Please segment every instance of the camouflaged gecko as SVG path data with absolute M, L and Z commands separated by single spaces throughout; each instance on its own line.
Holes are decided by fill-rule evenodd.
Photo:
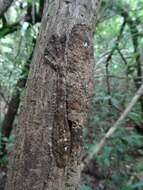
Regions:
M 68 122 L 67 109 L 67 102 L 66 81 L 66 71 L 64 66 L 65 64 L 65 58 L 66 38 L 65 36 L 61 37 L 56 36 L 52 36 L 50 40 L 49 41 L 44 53 L 45 61 L 56 73 L 56 101 L 55 105 L 56 107 L 54 115 L 53 127 L 52 134 L 52 150 L 54 157 L 56 163 L 59 168 L 61 168 L 65 167 L 69 159 L 71 150 L 71 132 L 70 127 Z

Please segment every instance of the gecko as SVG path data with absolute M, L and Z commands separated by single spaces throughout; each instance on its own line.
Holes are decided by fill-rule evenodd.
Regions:
M 56 163 L 59 168 L 64 168 L 67 164 L 69 160 L 70 156 L 71 148 L 71 131 L 70 126 L 68 120 L 68 110 L 66 82 L 66 73 L 65 60 L 65 56 L 66 52 L 65 52 L 67 40 L 65 36 L 61 37 L 56 36 L 52 36 L 47 45 L 44 52 L 45 62 L 55 71 L 56 75 L 56 107 L 54 115 L 53 125 L 52 136 L 52 150 L 54 157 Z

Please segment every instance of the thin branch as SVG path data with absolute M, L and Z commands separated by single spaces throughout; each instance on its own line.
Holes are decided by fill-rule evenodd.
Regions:
M 118 46 L 117 49 L 117 50 L 120 56 L 125 64 L 126 66 L 127 64 L 127 62 L 124 56 L 120 50 Z
M 2 92 L 0 92 L 0 95 L 2 99 L 3 99 L 7 106 L 8 104 L 9 106 L 9 103 Z
M 15 32 L 16 31 L 20 28 L 20 24 L 21 23 L 17 22 L 10 25 L 7 25 L 1 28 L 0 29 L 0 39 L 11 33 Z
M 113 78 L 122 79 L 126 79 L 126 77 L 119 76 L 113 75 L 108 75 L 108 77 Z M 102 74 L 98 75 L 97 75 L 93 78 L 107 78 L 107 75 L 105 73 L 104 75 Z M 132 79 L 131 77 L 130 79 Z
M 125 19 L 120 29 L 119 34 L 117 37 L 115 44 L 107 58 L 106 63 L 106 65 L 108 65 L 110 60 L 111 60 L 112 56 L 117 48 L 118 48 L 119 44 L 121 38 L 126 24 L 126 20 Z
M 136 66 L 137 77 L 141 77 L 138 79 L 134 80 L 137 90 L 138 89 L 142 83 L 142 66 L 140 50 L 139 39 L 139 31 L 137 26 L 138 25 L 136 24 L 141 22 L 139 18 L 133 19 L 132 19 L 127 10 L 121 7 L 120 8 L 121 12 L 121 16 L 123 17 L 127 24 L 130 30 L 131 37 L 134 51 L 135 58 L 135 62 Z M 141 96 L 140 99 L 139 99 L 142 112 L 143 112 L 143 96 Z
M 36 12 L 35 8 L 36 10 L 35 4 L 35 0 L 33 0 L 32 3 L 32 23 L 34 26 L 35 22 Z
M 106 65 L 106 79 L 107 89 L 107 93 L 109 96 L 110 97 L 111 97 L 111 90 L 110 83 L 109 72 L 109 68 L 107 63 Z M 111 98 L 110 99 L 109 97 L 108 104 L 111 105 L 112 105 Z
M 106 22 L 108 20 L 112 19 L 113 17 L 117 17 L 118 16 L 118 12 L 113 11 L 113 13 L 109 16 L 106 15 L 98 18 L 98 23 Z M 131 12 L 138 12 L 143 10 L 143 7 L 141 7 L 137 9 L 130 9 L 129 8 L 128 13 Z M 111 9 L 111 8 L 110 7 L 110 9 Z M 121 13 L 121 12 L 120 11 L 120 13 Z
M 5 16 L 3 15 L 1 19 L 2 21 L 2 25 L 3 27 L 7 25 L 7 21 Z
M 81 167 L 83 168 L 88 165 L 93 158 L 96 157 L 103 148 L 104 147 L 106 142 L 115 132 L 118 128 L 123 122 L 127 116 L 128 114 L 136 103 L 143 93 L 143 84 L 142 84 L 138 91 L 135 94 L 130 103 L 129 103 L 127 107 L 116 122 L 115 123 L 108 131 L 99 143 L 95 148 L 93 152 L 90 154 L 88 156 L 85 160 L 84 165 Z
M 126 24 L 126 20 L 124 20 L 122 24 L 120 29 L 119 34 L 117 37 L 116 42 L 115 40 L 115 44 L 113 48 L 108 56 L 106 60 L 106 73 L 107 79 L 106 77 L 107 89 L 107 93 L 110 97 L 111 95 L 110 80 L 108 76 L 109 76 L 109 61 L 111 60 L 114 53 L 117 49 L 119 45 L 120 40 L 122 36 L 122 34 L 124 30 Z M 109 105 L 112 105 L 111 99 L 109 99 Z
M 109 78 L 113 78 L 122 79 L 126 79 L 126 77 L 113 75 L 108 75 Z M 94 76 L 94 78 L 107 78 L 107 75 L 105 74 L 101 75 L 103 74 L 98 75 Z M 130 77 L 132 76 L 128 77 L 128 79 L 133 80 L 139 79 L 143 79 L 143 77 Z
M 18 22 L 11 24 L 7 25 L 9 24 L 4 25 L 1 29 L 0 27 L 0 39 L 11 33 L 12 33 L 20 29 L 21 25 L 20 26 L 20 21 L 23 20 L 25 21 L 33 24 L 32 21 L 32 8 L 30 3 L 27 8 L 27 12 L 25 16 L 23 17 L 25 18 L 21 18 Z M 44 0 L 41 0 L 40 3 L 39 12 L 37 15 L 36 12 L 35 13 L 35 17 L 33 18 L 34 24 L 38 22 L 41 22 L 42 14 L 44 6 Z M 37 10 L 33 10 L 35 11 Z

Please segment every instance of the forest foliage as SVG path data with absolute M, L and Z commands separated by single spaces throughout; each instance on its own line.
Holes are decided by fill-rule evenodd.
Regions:
M 107 131 L 112 126 L 122 113 L 142 83 L 143 51 L 143 0 L 115 0 L 109 2 L 105 0 L 102 3 L 98 16 L 93 38 L 96 64 L 95 69 L 95 82 L 92 102 L 92 106 L 89 117 L 88 127 L 84 130 L 85 140 L 84 146 L 87 154 L 94 150 Z M 90 170 L 83 174 L 83 184 L 80 190 L 90 190 L 94 189 L 99 190 L 133 190 L 143 190 L 143 98 L 142 96 L 129 114 L 124 123 L 108 141 L 101 152 L 94 160 L 94 167 Z M 31 0 L 24 1 L 20 0 L 14 2 L 10 8 L 0 20 L 0 123 L 3 127 L 3 122 L 10 104 L 12 97 L 17 94 L 17 88 L 22 98 L 25 94 L 25 87 L 17 86 L 17 81 L 27 77 L 29 68 L 24 66 L 29 62 L 37 35 L 40 27 L 40 20 L 32 20 L 28 13 L 28 9 L 32 4 Z M 5 137 L 1 128 L 0 138 L 1 142 L 0 148 L 1 152 L 0 165 L 6 167 L 8 162 L 7 152 L 12 151 L 14 139 L 14 132 Z M 13 124 L 13 128 L 18 128 L 18 122 L 19 109 L 17 115 Z M 39 1 L 35 0 L 35 14 L 38 14 L 39 8 Z M 6 151 L 3 155 L 3 144 L 5 144 Z

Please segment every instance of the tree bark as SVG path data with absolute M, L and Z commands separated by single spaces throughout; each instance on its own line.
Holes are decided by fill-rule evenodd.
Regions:
M 7 10 L 10 6 L 12 4 L 13 0 L 0 0 L 0 19 Z
M 36 41 L 34 37 L 33 39 L 33 49 L 29 57 L 29 58 L 25 64 L 24 64 L 21 75 L 17 82 L 13 92 L 9 103 L 8 108 L 3 121 L 1 125 L 2 136 L 7 138 L 10 136 L 13 126 L 14 121 L 19 107 L 20 102 L 20 98 L 21 92 L 25 87 L 27 80 L 30 66 L 30 62 L 31 62 L 35 45 Z M 44 7 L 44 0 L 40 0 L 40 4 L 39 11 L 37 18 L 39 18 L 35 20 L 36 22 L 41 21 Z M 25 21 L 29 22 L 30 24 L 31 20 L 32 19 L 27 19 L 26 21 L 26 18 L 32 18 L 32 7 L 29 11 L 29 6 L 28 6 L 26 15 L 25 16 Z M 6 151 L 6 144 L 7 143 L 3 142 L 1 144 L 1 153 L 0 157 L 4 155 L 5 155 Z
M 94 57 L 92 39 L 93 30 L 95 25 L 97 7 L 101 1 L 97 0 L 49 0 L 48 6 L 45 9 L 39 38 L 37 42 L 27 83 L 27 93 L 25 97 L 21 111 L 20 126 L 13 154 L 14 154 L 10 161 L 7 184 L 5 190 L 78 190 L 79 188 L 81 167 L 82 145 L 82 130 L 86 123 L 87 113 L 89 105 L 89 98 L 91 94 L 93 86 L 93 79 Z

